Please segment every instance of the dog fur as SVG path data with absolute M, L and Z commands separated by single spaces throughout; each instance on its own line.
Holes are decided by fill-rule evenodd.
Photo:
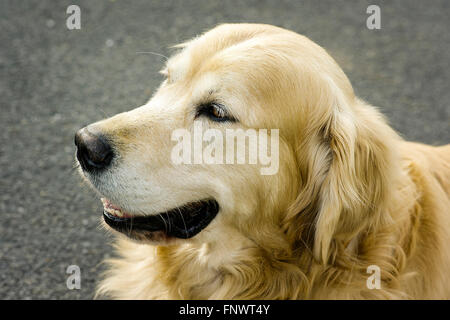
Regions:
M 119 235 L 115 246 L 120 257 L 107 260 L 108 268 L 97 294 L 118 299 L 450 299 L 450 146 L 435 147 L 405 141 L 391 129 L 376 108 L 357 98 L 346 75 L 324 49 L 303 36 L 274 26 L 253 24 L 227 24 L 218 26 L 201 36 L 179 46 L 179 52 L 169 60 L 163 73 L 168 77 L 146 105 L 99 122 L 92 126 L 112 139 L 120 154 L 120 164 L 103 177 L 90 181 L 98 191 L 131 212 L 151 214 L 206 196 L 214 196 L 222 209 L 209 226 L 192 239 L 170 241 L 136 242 Z M 169 159 L 171 147 L 170 132 L 177 128 L 192 128 L 192 107 L 212 96 L 228 106 L 240 122 L 220 125 L 205 121 L 205 126 L 217 128 L 280 128 L 280 165 L 277 175 L 262 176 L 255 165 L 171 165 Z M 381 271 L 381 289 L 369 289 L 367 267 L 377 265 Z

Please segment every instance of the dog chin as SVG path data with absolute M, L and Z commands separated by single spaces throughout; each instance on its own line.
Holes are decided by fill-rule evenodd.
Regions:
M 184 243 L 189 240 L 172 237 L 168 236 L 165 232 L 161 231 L 149 232 L 134 232 L 132 231 L 128 233 L 124 233 L 116 230 L 112 228 L 104 221 L 102 221 L 102 226 L 106 229 L 113 232 L 114 234 L 123 239 L 133 242 L 137 244 L 145 245 L 160 246 L 165 246 L 176 245 Z

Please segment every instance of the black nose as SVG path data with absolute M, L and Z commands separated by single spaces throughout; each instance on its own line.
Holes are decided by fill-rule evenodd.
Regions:
M 100 170 L 106 168 L 111 162 L 114 156 L 113 151 L 109 143 L 105 139 L 100 136 L 95 134 L 88 131 L 87 128 L 83 128 L 76 133 L 75 138 L 75 144 L 77 147 L 77 158 L 82 168 L 87 171 L 91 171 Z

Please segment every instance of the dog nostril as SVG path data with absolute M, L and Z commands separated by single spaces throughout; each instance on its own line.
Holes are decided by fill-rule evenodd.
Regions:
M 113 150 L 111 146 L 105 139 L 98 135 L 92 133 L 87 130 L 87 128 L 83 128 L 76 133 L 75 138 L 75 144 L 77 147 L 77 158 L 81 165 L 84 170 L 90 171 L 103 169 L 107 167 L 111 162 L 114 155 Z

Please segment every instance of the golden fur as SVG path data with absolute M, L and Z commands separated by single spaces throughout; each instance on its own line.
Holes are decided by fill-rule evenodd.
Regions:
M 114 138 L 122 156 L 121 168 L 114 178 L 129 183 L 113 199 L 141 212 L 153 212 L 180 204 L 204 194 L 214 195 L 221 206 L 221 211 L 211 224 L 194 238 L 167 243 L 136 243 L 120 235 L 116 245 L 120 257 L 108 260 L 108 269 L 97 294 L 119 299 L 428 299 L 450 299 L 450 146 L 436 147 L 406 142 L 395 133 L 376 109 L 355 96 L 350 82 L 334 60 L 320 47 L 301 35 L 274 26 L 247 24 L 228 24 L 219 26 L 199 37 L 179 46 L 180 52 L 170 59 L 164 72 L 168 78 L 145 106 L 97 123 L 96 127 Z M 169 166 L 170 132 L 177 127 L 191 128 L 190 108 L 212 94 L 229 105 L 241 122 L 229 126 L 235 128 L 280 128 L 280 165 L 278 175 L 262 176 L 251 165 L 195 166 Z M 368 265 L 378 265 L 381 271 L 381 289 L 370 289 L 366 286 Z M 153 192 L 154 185 L 148 185 L 150 180 L 162 190 L 158 195 Z M 141 199 L 152 198 L 151 204 L 137 203 Z

